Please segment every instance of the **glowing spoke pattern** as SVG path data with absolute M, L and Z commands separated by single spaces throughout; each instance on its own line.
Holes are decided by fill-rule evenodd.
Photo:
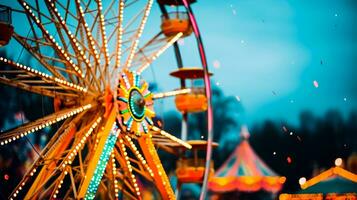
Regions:
M 107 43 L 107 38 L 105 28 L 104 15 L 102 13 L 102 2 L 101 0 L 97 0 L 98 6 L 98 12 L 100 23 L 100 31 L 101 31 L 103 47 L 102 47 L 104 50 L 104 54 L 105 62 L 106 66 L 104 67 L 105 71 L 106 69 L 109 64 L 109 53 Z
M 78 141 L 76 145 L 75 144 L 73 149 L 72 147 L 72 150 L 67 156 L 64 160 L 64 161 L 61 166 L 64 170 L 65 169 L 67 165 L 71 165 L 73 160 L 78 153 L 84 146 L 88 137 L 91 135 L 99 123 L 101 122 L 102 118 L 100 117 L 98 117 L 81 139 L 82 140 Z
M 90 29 L 86 21 L 85 22 L 85 17 L 83 9 L 80 5 L 80 0 L 77 0 L 76 3 L 77 6 L 79 11 L 79 16 L 80 20 L 84 25 L 85 28 L 84 29 L 86 34 L 87 40 L 88 38 L 89 47 L 91 51 L 91 52 L 94 56 L 94 59 L 97 65 L 101 64 L 100 63 L 99 56 L 95 46 L 95 43 Z
M 184 88 L 186 89 L 181 89 L 167 92 L 154 94 L 152 98 L 155 100 L 156 99 L 168 97 L 174 96 L 182 94 L 186 94 L 191 93 L 192 90 L 189 88 Z
M 93 1 L 89 0 L 45 0 L 43 5 L 38 1 L 17 0 L 21 6 L 17 15 L 28 27 L 16 27 L 13 36 L 16 42 L 24 48 L 18 53 L 21 60 L 22 52 L 35 58 L 38 66 L 30 67 L 0 56 L 0 63 L 6 66 L 0 70 L 0 82 L 18 88 L 34 93 L 53 98 L 54 113 L 0 134 L 0 145 L 8 144 L 29 134 L 43 129 L 61 121 L 61 125 L 43 149 L 39 152 L 39 156 L 11 195 L 9 199 L 53 199 L 58 198 L 81 199 L 94 199 L 99 192 L 101 197 L 111 199 L 119 197 L 119 189 L 126 197 L 140 199 L 142 194 L 138 184 L 139 178 L 144 178 L 148 181 L 154 183 L 156 189 L 163 199 L 174 199 L 175 197 L 168 178 L 156 151 L 156 147 L 165 148 L 177 143 L 187 148 L 192 148 L 189 144 L 154 126 L 153 119 L 155 115 L 153 104 L 155 99 L 190 93 L 192 89 L 183 89 L 155 94 L 150 93 L 148 83 L 141 77 L 141 73 L 166 50 L 184 34 L 180 32 L 167 38 L 162 30 L 140 48 L 139 43 L 154 1 L 148 0 L 141 4 L 136 1 L 127 1 L 123 0 L 107 2 L 102 0 Z M 132 17 L 126 19 L 124 13 Z M 22 26 L 22 23 L 15 23 L 16 26 Z M 26 28 L 30 29 L 26 36 Z
M 59 192 L 60 188 L 61 189 L 63 182 L 63 180 L 68 173 L 68 171 L 67 171 L 68 169 L 65 169 L 61 174 L 58 180 L 57 184 L 55 188 L 57 189 L 55 190 L 54 190 L 51 196 L 53 197 L 51 198 L 57 198 L 57 196 Z
M 68 64 L 76 71 L 81 78 L 84 78 L 84 75 L 80 69 L 73 61 L 68 55 L 65 51 L 56 41 L 53 36 L 49 34 L 49 33 L 44 27 L 41 23 L 38 17 L 36 17 L 34 13 L 27 4 L 26 2 L 22 2 L 22 4 L 21 4 L 25 10 L 28 14 L 28 16 L 32 17 L 33 20 L 36 24 L 42 31 L 44 36 L 45 36 L 48 41 L 52 42 L 53 46 L 54 46 L 56 51 L 61 57 L 65 59 Z
M 118 24 L 117 42 L 117 51 L 116 62 L 115 66 L 118 68 L 119 68 L 121 64 L 122 48 L 122 43 L 123 27 L 122 23 L 123 21 L 124 7 L 125 5 L 124 0 L 119 0 L 119 7 Z
M 175 142 L 180 144 L 188 149 L 191 149 L 192 147 L 191 145 L 184 141 L 164 131 L 155 126 L 152 126 L 152 130 L 158 132 L 162 135 L 166 137 Z
M 146 23 L 148 17 L 152 6 L 153 0 L 149 0 L 146 6 L 143 18 L 136 34 L 135 39 L 134 37 L 134 42 L 132 43 L 129 55 L 127 61 L 125 65 L 125 68 L 127 68 L 131 66 L 132 60 L 133 59 L 139 42 L 139 38 L 140 38 Z
M 53 82 L 57 84 L 63 85 L 70 88 L 77 90 L 81 92 L 86 93 L 88 92 L 88 89 L 59 78 L 53 76 L 42 72 L 33 68 L 27 66 L 11 60 L 1 57 L 0 58 L 0 62 L 11 65 L 11 66 L 16 68 L 20 70 L 24 70 L 25 72 L 30 74 L 34 76 L 38 76 L 47 81 L 48 82 Z
M 54 150 L 53 148 L 49 149 L 49 151 L 44 151 L 47 149 L 46 148 L 40 153 L 42 154 L 31 167 L 13 192 L 10 199 L 13 199 L 18 196 L 20 192 L 24 189 L 24 186 L 28 184 L 29 180 L 34 176 L 37 171 L 37 169 L 41 164 L 43 160 L 42 158 L 44 157 L 48 158 L 47 156 L 52 152 L 53 154 Z M 56 142 L 60 141 L 65 138 L 73 134 L 74 128 L 73 121 L 66 126 L 65 130 L 61 130 L 61 127 L 54 136 L 53 138 L 52 136 L 50 143 L 55 141 Z M 62 125 L 62 127 L 64 126 L 66 125 Z
M 51 0 L 47 0 L 48 4 L 50 7 L 50 8 L 55 15 L 60 21 L 61 27 L 63 27 L 63 28 L 70 39 L 71 44 L 74 49 L 76 54 L 83 60 L 86 65 L 87 69 L 87 72 L 89 72 L 93 75 L 91 76 L 95 76 L 92 71 L 92 66 L 89 60 L 84 53 L 84 52 L 79 45 L 78 41 L 68 28 L 66 25 L 66 23 L 62 17 L 61 16 L 54 4 Z M 98 89 L 100 89 L 100 86 L 98 82 L 96 82 L 97 84 Z M 85 75 L 81 76 L 84 77 L 84 76 Z M 71 64 L 71 59 L 70 62 Z
M 111 159 L 112 167 L 113 179 L 114 189 L 115 197 L 118 198 L 119 196 L 119 187 L 118 182 L 116 178 L 117 172 L 115 160 L 115 156 L 114 152 L 112 152 L 111 157 L 112 161 Z
M 155 179 L 155 184 L 159 186 L 157 187 L 160 191 L 161 195 L 165 195 L 161 197 L 167 199 L 175 199 L 175 196 L 170 185 L 169 179 L 168 178 L 163 167 L 159 157 L 153 144 L 151 139 L 151 135 L 145 135 L 145 136 L 138 139 L 139 144 L 143 151 L 143 153 L 146 158 L 151 158 L 147 160 L 148 164 L 151 168 L 153 170 Z M 145 147 L 144 149 L 142 148 Z
M 137 70 L 140 74 L 155 60 L 168 48 L 180 38 L 180 37 L 184 34 L 180 32 L 175 36 L 167 43 L 153 55 L 151 57 L 147 59 L 147 62 L 140 66 L 138 70 Z
M 133 170 L 131 165 L 130 162 L 123 139 L 119 139 L 120 148 L 121 152 L 124 156 L 125 162 L 125 166 L 123 167 L 126 167 L 128 171 L 128 176 L 133 185 L 135 189 L 136 194 L 139 198 L 140 194 L 140 191 L 138 186 L 136 182 L 137 182 L 136 179 L 135 175 L 132 172 Z
M 88 104 L 75 109 L 70 109 L 62 111 L 53 114 L 37 120 L 33 122 L 22 126 L 8 132 L 6 132 L 0 135 L 0 144 L 3 145 L 7 144 L 25 136 L 26 136 L 31 133 L 35 132 L 44 128 L 50 126 L 55 123 L 59 122 L 91 108 L 93 106 L 90 104 Z
M 154 175 L 152 170 L 149 166 L 144 158 L 140 153 L 135 145 L 132 141 L 130 137 L 127 135 L 126 134 L 125 138 L 128 142 L 133 150 L 135 155 L 140 161 L 141 163 L 149 173 L 152 178 Z
M 114 124 L 108 138 L 107 139 L 102 152 L 100 156 L 99 162 L 97 164 L 93 177 L 92 177 L 84 199 L 94 199 L 96 192 L 101 180 L 108 162 L 110 156 L 116 142 L 118 136 L 120 132 L 121 131 L 117 129 L 117 125 L 115 124 Z

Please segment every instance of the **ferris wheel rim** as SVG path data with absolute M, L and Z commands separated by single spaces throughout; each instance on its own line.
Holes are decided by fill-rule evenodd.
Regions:
M 190 22 L 193 27 L 193 31 L 195 35 L 201 61 L 203 72 L 203 76 L 205 88 L 205 92 L 207 99 L 208 104 L 207 111 L 207 131 L 208 129 L 207 137 L 206 160 L 203 184 L 200 195 L 200 200 L 205 199 L 206 195 L 208 179 L 210 167 L 211 158 L 213 143 L 213 115 L 211 99 L 212 94 L 210 80 L 211 73 L 209 72 L 207 63 L 206 56 L 202 41 L 200 32 L 195 17 L 191 8 L 189 0 L 178 0 L 181 1 L 186 10 L 187 15 L 188 13 L 188 18 Z M 175 55 L 176 59 L 179 70 L 184 68 L 181 55 L 179 47 L 176 41 L 174 45 Z M 159 4 L 162 14 L 162 18 L 169 17 L 166 15 L 173 14 L 171 12 L 167 12 L 163 4 Z M 182 129 L 187 128 L 187 125 L 185 126 L 187 119 L 187 113 L 183 113 L 183 117 L 182 122 L 183 126 Z M 185 81 L 182 77 L 178 77 L 181 81 L 181 88 L 185 88 Z M 173 12 L 175 14 L 178 12 L 182 15 L 183 12 L 175 11 L 177 12 Z M 187 139 L 187 136 L 183 136 L 182 140 L 183 139 Z

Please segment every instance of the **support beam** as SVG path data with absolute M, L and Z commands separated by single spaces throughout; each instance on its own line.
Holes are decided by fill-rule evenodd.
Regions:
M 97 166 L 101 158 L 101 156 L 104 150 L 104 148 L 108 139 L 110 139 L 110 136 L 113 125 L 115 122 L 116 113 L 116 109 L 112 109 L 112 111 L 111 111 L 108 119 L 104 126 L 102 131 L 98 133 L 98 137 L 99 141 L 92 158 L 89 162 L 89 164 L 87 168 L 85 177 L 81 185 L 78 193 L 78 197 L 79 199 L 83 199 L 86 195 L 93 177 L 95 174 Z

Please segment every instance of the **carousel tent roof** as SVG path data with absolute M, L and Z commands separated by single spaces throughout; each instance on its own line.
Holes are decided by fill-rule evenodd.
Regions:
M 267 166 L 258 156 L 250 145 L 248 140 L 249 134 L 246 127 L 243 127 L 241 134 L 243 136 L 243 140 L 241 142 L 234 151 L 225 162 L 217 171 L 214 178 L 213 176 L 209 182 L 209 189 L 214 192 L 242 191 L 249 192 L 261 190 L 265 190 L 271 192 L 277 192 L 281 189 L 282 185 L 285 181 L 285 177 L 281 177 Z

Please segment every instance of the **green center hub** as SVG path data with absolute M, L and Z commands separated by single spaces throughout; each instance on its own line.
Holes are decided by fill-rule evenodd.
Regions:
M 145 101 L 144 97 L 139 90 L 139 89 L 134 87 L 134 88 L 131 89 L 129 93 L 129 108 L 130 112 L 136 121 L 140 121 L 143 119 L 145 112 Z

